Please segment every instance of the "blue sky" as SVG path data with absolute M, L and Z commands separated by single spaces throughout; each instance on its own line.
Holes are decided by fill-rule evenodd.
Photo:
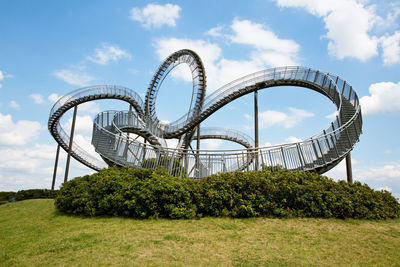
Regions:
M 176 50 L 187 48 L 196 51 L 205 63 L 208 84 L 207 92 L 211 92 L 232 80 L 259 70 L 277 66 L 296 65 L 311 67 L 339 75 L 352 85 L 361 100 L 364 123 L 360 140 L 352 152 L 354 178 L 376 189 L 391 190 L 396 197 L 400 197 L 400 143 L 398 138 L 400 111 L 400 1 L 330 0 L 183 1 L 22 1 L 2 1 L 0 10 L 0 191 L 50 187 L 56 146 L 47 129 L 49 111 L 57 98 L 83 86 L 99 84 L 116 84 L 131 88 L 143 96 L 155 71 L 164 58 Z M 296 87 L 282 87 L 259 91 L 260 145 L 285 143 L 309 137 L 328 127 L 336 107 L 328 99 L 309 90 Z M 187 66 L 180 66 L 168 76 L 158 95 L 156 111 L 162 120 L 173 121 L 185 113 L 190 105 L 191 85 Z M 252 95 L 248 95 L 229 104 L 205 121 L 203 125 L 233 128 L 253 136 L 252 118 L 253 114 Z M 110 109 L 128 110 L 127 104 L 119 101 L 103 100 L 79 106 L 76 142 L 90 151 L 91 121 L 98 111 Z M 237 148 L 235 144 L 222 141 L 210 140 L 202 142 L 202 148 Z M 71 177 L 93 172 L 79 163 L 72 161 Z M 341 164 L 325 175 L 337 179 L 345 179 L 345 166 Z M 62 152 L 57 179 L 57 187 L 62 182 L 66 152 Z M 62 122 L 67 128 L 71 114 L 67 114 Z

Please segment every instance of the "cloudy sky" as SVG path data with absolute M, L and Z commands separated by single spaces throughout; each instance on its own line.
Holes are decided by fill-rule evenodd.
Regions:
M 93 1 L 24 1 L 2 1 L 0 10 L 0 191 L 50 187 L 57 145 L 47 130 L 47 120 L 51 107 L 60 96 L 83 86 L 99 84 L 116 84 L 131 88 L 143 96 L 155 71 L 164 58 L 176 50 L 187 48 L 196 51 L 205 64 L 209 93 L 235 79 L 259 70 L 278 66 L 297 65 L 310 67 L 339 75 L 353 86 L 361 101 L 364 123 L 362 136 L 352 152 L 354 178 L 376 189 L 387 189 L 400 198 L 400 142 L 398 138 L 400 113 L 400 2 L 381 0 L 265 0 L 243 1 Z M 260 144 L 267 145 L 292 142 L 312 136 L 329 126 L 335 107 L 328 99 L 307 89 L 295 87 L 280 87 L 259 91 Z M 156 110 L 161 120 L 173 121 L 185 113 L 190 105 L 191 85 L 187 66 L 180 66 L 166 80 L 158 95 Z M 205 121 L 203 125 L 233 128 L 253 136 L 253 109 L 252 94 L 232 102 Z M 90 142 L 93 117 L 100 111 L 108 109 L 128 110 L 127 104 L 119 101 L 103 100 L 79 106 L 76 130 L 76 143 L 95 154 Z M 71 176 L 84 175 L 93 171 L 73 160 Z M 220 141 L 203 141 L 202 148 L 224 148 L 235 145 Z M 341 164 L 326 175 L 335 179 L 345 179 L 345 166 Z M 57 179 L 57 187 L 62 182 L 66 153 L 62 150 Z M 70 113 L 61 122 L 67 129 L 71 123 Z

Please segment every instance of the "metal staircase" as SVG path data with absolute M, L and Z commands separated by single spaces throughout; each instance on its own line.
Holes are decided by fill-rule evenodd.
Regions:
M 349 84 L 338 76 L 304 67 L 286 67 L 263 70 L 236 80 L 222 87 L 205 97 L 206 79 L 203 65 L 197 54 L 189 50 L 182 50 L 173 54 L 160 66 L 151 82 L 144 103 L 136 92 L 128 88 L 117 86 L 93 86 L 76 90 L 58 100 L 50 112 L 48 127 L 55 140 L 67 151 L 69 137 L 59 123 L 61 116 L 68 110 L 84 102 L 100 99 L 118 99 L 127 102 L 133 107 L 132 111 L 107 111 L 99 113 L 94 120 L 92 142 L 96 150 L 108 165 L 129 166 L 140 168 L 164 166 L 174 175 L 201 178 L 217 172 L 263 169 L 269 166 L 277 166 L 292 170 L 305 170 L 323 173 L 334 167 L 352 150 L 362 131 L 362 119 L 358 96 Z M 318 134 L 300 142 L 267 147 L 254 148 L 252 138 L 238 131 L 218 128 L 201 128 L 200 139 L 220 139 L 232 141 L 243 145 L 244 149 L 226 150 L 206 150 L 192 151 L 188 143 L 176 148 L 167 148 L 165 139 L 186 137 L 187 142 L 197 137 L 196 127 L 216 111 L 237 98 L 255 91 L 280 86 L 295 86 L 311 89 L 329 98 L 337 106 L 337 116 L 327 129 Z M 182 63 L 187 64 L 191 71 L 193 79 L 193 90 L 191 106 L 188 112 L 175 122 L 166 125 L 159 121 L 155 111 L 157 93 L 164 79 L 173 68 Z M 97 161 L 74 143 L 71 156 L 92 169 L 98 170 L 106 166 L 103 162 Z M 143 137 L 148 143 L 140 142 L 130 137 L 127 133 L 133 133 Z

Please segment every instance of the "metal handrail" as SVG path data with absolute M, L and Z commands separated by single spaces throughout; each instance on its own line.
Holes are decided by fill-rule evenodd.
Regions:
M 280 166 L 288 169 L 311 170 L 322 172 L 337 164 L 353 147 L 358 140 L 362 130 L 361 110 L 357 94 L 347 82 L 337 76 L 324 72 L 302 67 L 281 67 L 257 72 L 238 79 L 222 87 L 205 97 L 202 111 L 197 115 L 189 116 L 193 109 L 172 124 L 163 124 L 144 114 L 144 105 L 139 95 L 128 88 L 115 86 L 99 86 L 82 88 L 74 91 L 58 100 L 50 111 L 49 128 L 57 141 L 62 143 L 64 148 L 68 145 L 68 134 L 64 131 L 59 123 L 60 116 L 70 108 L 93 97 L 102 98 L 101 94 L 108 94 L 112 97 L 121 99 L 128 98 L 135 104 L 135 112 L 123 111 L 108 111 L 99 113 L 94 120 L 92 143 L 99 154 L 104 158 L 117 165 L 141 167 L 151 167 L 164 166 L 172 173 L 179 176 L 188 176 L 194 178 L 200 178 L 219 171 L 248 170 L 259 169 L 268 166 Z M 320 133 L 302 141 L 294 143 L 255 148 L 222 150 L 205 150 L 193 151 L 189 149 L 180 149 L 169 148 L 165 146 L 164 136 L 176 132 L 176 136 L 181 135 L 193 124 L 199 123 L 219 108 L 240 96 L 256 90 L 279 84 L 293 84 L 311 88 L 320 92 L 332 100 L 337 106 L 338 116 L 327 129 Z M 206 135 L 212 133 L 233 137 L 250 143 L 254 142 L 250 136 L 233 130 L 217 128 L 202 128 L 199 135 Z M 74 144 L 72 155 L 83 163 L 92 168 L 99 169 L 100 165 L 83 150 Z M 152 144 L 146 144 L 130 138 L 121 130 L 128 127 L 155 141 L 159 140 L 162 145 Z M 258 160 L 253 159 L 258 156 Z

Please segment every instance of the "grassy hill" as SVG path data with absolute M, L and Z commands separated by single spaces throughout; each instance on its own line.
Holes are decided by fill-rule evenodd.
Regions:
M 103 265 L 148 266 L 172 265 L 177 266 L 203 266 L 250 266 L 261 265 L 276 266 L 321 265 L 348 266 L 360 265 L 397 266 L 400 262 L 400 220 L 377 221 L 325 219 L 275 219 L 263 218 L 251 219 L 205 218 L 198 220 L 138 220 L 122 218 L 110 218 L 106 217 L 86 218 L 62 215 L 55 210 L 53 200 L 28 200 L 0 206 L 0 266 L 68 266 L 72 265 L 93 266 Z

